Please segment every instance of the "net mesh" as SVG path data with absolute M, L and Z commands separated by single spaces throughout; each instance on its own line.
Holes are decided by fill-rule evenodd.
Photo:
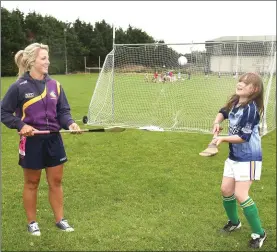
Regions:
M 266 115 L 261 125 L 263 134 L 276 128 L 275 112 L 276 102 L 276 41 L 264 42 L 255 41 L 249 42 L 236 42 L 224 43 L 220 42 L 176 45 L 158 44 L 134 45 L 114 45 L 114 49 L 107 55 L 99 76 L 88 110 L 88 125 L 112 126 L 116 125 L 133 128 L 138 128 L 150 126 L 161 128 L 166 131 L 190 131 L 210 133 L 212 123 L 218 111 L 235 91 L 238 76 L 246 72 L 258 72 L 264 80 Z M 180 65 L 180 55 L 187 59 L 185 64 Z M 223 125 L 223 133 L 227 133 L 227 120 Z

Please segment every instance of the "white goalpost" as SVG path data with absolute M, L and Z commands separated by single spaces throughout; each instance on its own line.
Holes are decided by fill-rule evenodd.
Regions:
M 263 136 L 276 128 L 276 42 L 276 38 L 269 41 L 250 41 L 235 39 L 231 41 L 208 41 L 201 43 L 164 44 L 155 43 L 151 44 L 115 44 L 113 35 L 113 49 L 106 57 L 97 81 L 90 103 L 87 116 L 89 125 L 100 126 L 120 126 L 128 128 L 145 128 L 162 131 L 181 131 L 211 133 L 212 122 L 219 109 L 224 105 L 229 97 L 234 93 L 238 75 L 248 72 L 258 72 L 262 77 L 264 82 L 265 108 L 264 118 L 260 125 Z M 227 121 L 223 125 L 224 129 L 223 133 L 227 133 Z
M 98 67 L 87 67 L 87 59 L 85 56 L 84 59 L 85 73 L 98 73 L 96 72 L 100 73 L 101 71 L 101 64 L 100 57 L 99 55 L 99 60 L 98 65 L 99 63 Z
M 276 129 L 276 52 L 275 50 L 273 59 L 271 59 L 270 66 L 270 73 L 265 92 L 264 101 L 264 115 L 261 122 L 260 127 L 262 131 L 262 135 L 266 135 L 269 132 L 275 129 Z M 273 81 L 274 75 L 274 70 L 275 72 L 275 78 Z

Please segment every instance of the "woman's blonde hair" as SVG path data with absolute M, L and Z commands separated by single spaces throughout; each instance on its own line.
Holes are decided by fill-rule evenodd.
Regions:
M 34 63 L 38 54 L 39 50 L 40 49 L 44 49 L 48 51 L 46 52 L 49 52 L 49 48 L 48 45 L 46 45 L 39 43 L 33 43 L 28 46 L 23 50 L 18 51 L 15 56 L 15 62 L 18 67 L 19 70 L 18 75 L 19 77 L 23 75 L 25 72 L 30 70 Z

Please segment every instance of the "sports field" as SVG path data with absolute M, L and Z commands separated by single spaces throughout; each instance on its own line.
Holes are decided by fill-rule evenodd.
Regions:
M 69 160 L 65 165 L 63 186 L 64 194 L 65 216 L 76 230 L 72 233 L 63 233 L 55 227 L 54 219 L 48 200 L 48 189 L 44 172 L 40 183 L 37 215 L 42 235 L 38 237 L 33 237 L 27 234 L 25 214 L 22 203 L 23 173 L 17 162 L 19 138 L 15 130 L 9 130 L 2 124 L 2 231 L 1 235 L 2 251 L 253 251 L 247 247 L 251 232 L 240 208 L 239 213 L 242 223 L 242 229 L 229 235 L 223 235 L 219 231 L 227 221 L 221 200 L 220 187 L 224 162 L 228 154 L 228 144 L 222 144 L 218 155 L 211 158 L 200 157 L 198 153 L 204 149 L 212 136 L 208 134 L 195 134 L 180 132 L 151 132 L 129 129 L 121 133 L 85 133 L 81 135 L 62 135 Z M 268 239 L 259 251 L 276 251 L 276 130 L 262 138 L 264 160 L 261 180 L 253 184 L 250 195 L 257 205 L 263 225 L 267 232 Z M 77 121 L 86 115 L 98 75 L 80 75 L 52 76 L 62 84 L 72 109 L 72 115 Z M 14 82 L 16 78 L 1 78 L 2 97 L 10 84 Z M 80 122 L 81 128 L 88 128 Z M 207 103 L 202 109 L 208 107 Z

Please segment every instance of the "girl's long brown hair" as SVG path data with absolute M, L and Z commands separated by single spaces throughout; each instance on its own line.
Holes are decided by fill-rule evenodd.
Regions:
M 264 94 L 263 83 L 262 79 L 258 74 L 254 73 L 246 73 L 239 77 L 239 82 L 243 82 L 247 85 L 252 84 L 254 88 L 255 92 L 254 92 L 249 96 L 247 101 L 241 104 L 241 106 L 245 106 L 251 102 L 254 100 L 258 108 L 259 113 L 262 118 L 264 110 L 263 92 Z M 239 100 L 239 96 L 235 94 L 233 94 L 227 102 L 224 107 L 228 112 L 231 110 L 235 103 L 236 104 Z

